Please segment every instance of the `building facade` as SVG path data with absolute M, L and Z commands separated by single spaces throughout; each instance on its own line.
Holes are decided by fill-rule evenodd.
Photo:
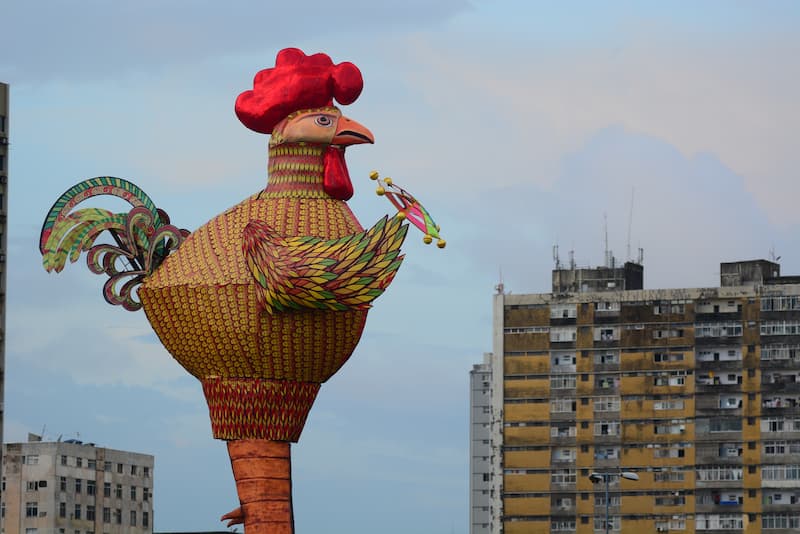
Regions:
M 0 443 L 3 443 L 4 409 L 5 354 L 5 312 L 6 290 L 7 212 L 8 157 L 9 137 L 9 85 L 0 82 Z M 2 453 L 0 449 L 0 465 L 2 465 Z
M 493 354 L 489 363 L 492 388 L 490 411 L 493 445 L 499 453 L 493 458 L 490 482 L 497 492 L 487 515 L 476 522 L 489 522 L 491 533 L 603 532 L 642 533 L 787 533 L 800 531 L 800 277 L 781 277 L 779 264 L 758 260 L 722 264 L 720 288 L 644 290 L 634 275 L 624 287 L 616 283 L 573 286 L 578 291 L 563 291 L 563 285 L 548 294 L 510 295 L 499 291 L 495 298 Z M 591 280 L 590 272 L 570 276 L 554 275 L 553 280 Z
M 153 530 L 153 482 L 154 456 L 104 448 L 74 440 L 60 442 L 34 442 L 6 444 L 3 467 L 3 500 L 1 504 L 2 531 L 9 534 L 151 534 Z
M 494 494 L 492 484 L 493 479 L 492 466 L 494 456 L 500 453 L 496 445 L 492 447 L 492 419 L 491 354 L 485 354 L 483 363 L 474 365 L 470 375 L 470 402 L 471 408 L 470 423 L 470 534 L 491 534 L 491 519 Z

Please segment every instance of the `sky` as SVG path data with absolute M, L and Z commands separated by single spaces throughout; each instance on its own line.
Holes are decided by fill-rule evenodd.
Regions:
M 277 51 L 290 46 L 358 64 L 366 83 L 360 99 L 342 110 L 375 133 L 376 145 L 351 147 L 346 156 L 357 194 L 349 204 L 365 226 L 391 210 L 375 193 L 367 174 L 375 168 L 420 198 L 440 224 L 448 248 L 426 247 L 414 230 L 405 241 L 406 260 L 392 285 L 374 304 L 361 343 L 345 367 L 323 386 L 293 456 L 294 506 L 297 532 L 454 534 L 468 531 L 468 372 L 491 348 L 491 300 L 499 281 L 511 293 L 548 292 L 555 244 L 564 263 L 572 250 L 578 266 L 602 265 L 606 241 L 620 262 L 643 253 L 646 288 L 717 286 L 720 262 L 779 257 L 784 274 L 800 274 L 799 146 L 800 4 L 788 1 L 561 2 L 440 0 L 305 2 L 148 0 L 132 3 L 99 0 L 35 2 L 9 0 L 0 9 L 0 80 L 11 84 L 5 420 L 5 441 L 23 441 L 28 432 L 43 433 L 47 439 L 73 438 L 155 455 L 155 530 L 219 530 L 219 516 L 238 505 L 224 443 L 213 440 L 201 388 L 161 347 L 143 315 L 108 306 L 101 297 L 102 279 L 89 273 L 82 260 L 55 276 L 43 272 L 37 241 L 46 211 L 63 191 L 85 178 L 110 174 L 134 181 L 181 227 L 193 229 L 265 186 L 266 138 L 243 127 L 233 113 L 233 102 L 259 69 L 272 66 Z

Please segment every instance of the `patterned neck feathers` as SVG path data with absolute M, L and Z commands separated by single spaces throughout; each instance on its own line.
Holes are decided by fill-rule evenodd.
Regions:
M 330 198 L 323 188 L 324 170 L 324 157 L 327 146 L 302 143 L 285 143 L 274 145 L 270 142 L 268 165 L 268 183 L 266 189 L 261 193 L 260 198 Z

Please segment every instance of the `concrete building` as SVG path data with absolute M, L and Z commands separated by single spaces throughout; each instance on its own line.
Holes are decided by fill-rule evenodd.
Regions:
M 492 459 L 500 451 L 492 448 L 491 379 L 491 354 L 485 354 L 484 363 L 474 365 L 470 375 L 470 401 L 471 407 L 470 424 L 470 534 L 490 534 L 493 493 Z
M 608 531 L 636 534 L 661 532 L 766 534 L 800 532 L 800 277 L 781 276 L 778 263 L 760 260 L 722 264 L 720 288 L 645 290 L 634 273 L 622 290 L 618 283 L 559 285 L 550 294 L 506 295 L 500 287 L 494 301 L 493 356 L 479 368 L 483 384 L 490 371 L 492 432 L 492 485 L 497 491 L 489 503 L 490 532 L 507 534 L 564 532 L 593 533 Z M 599 279 L 590 268 L 589 272 L 553 275 L 553 281 Z M 633 481 L 619 476 L 623 473 L 635 475 Z M 473 458 L 473 468 L 486 468 Z M 478 415 L 473 401 L 473 424 Z
M 9 85 L 0 82 L 0 443 L 3 443 L 5 360 L 5 337 L 6 261 L 7 241 L 6 237 L 8 165 L 9 128 Z M 2 465 L 2 452 L 0 452 L 0 465 Z
M 150 455 L 103 448 L 73 440 L 58 442 L 29 441 L 25 443 L 6 444 L 3 467 L 3 500 L 0 506 L 3 533 L 13 534 L 151 534 L 153 530 L 153 480 L 154 458 Z

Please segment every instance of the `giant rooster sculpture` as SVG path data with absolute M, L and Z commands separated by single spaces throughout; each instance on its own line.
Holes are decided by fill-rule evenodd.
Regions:
M 354 194 L 344 159 L 345 146 L 374 142 L 369 129 L 346 117 L 332 103 L 350 104 L 359 96 L 363 83 L 359 69 L 349 62 L 334 64 L 326 54 L 305 55 L 300 49 L 285 49 L 278 54 L 275 67 L 257 73 L 253 88 L 237 97 L 236 114 L 249 129 L 270 135 L 267 187 L 190 233 L 171 225 L 168 217 L 135 185 L 119 178 L 103 177 L 83 181 L 62 195 L 47 215 L 39 242 L 45 269 L 58 271 L 85 252 L 91 271 L 109 276 L 103 290 L 106 300 L 130 310 L 142 309 L 168 352 L 190 373 L 200 380 L 209 408 L 213 437 L 226 440 L 241 506 L 222 517 L 231 524 L 244 523 L 247 534 L 292 533 L 290 443 L 297 441 L 321 384 L 330 378 L 348 359 L 359 340 L 372 302 L 392 281 L 403 259 L 399 251 L 407 230 L 406 220 L 423 230 L 426 243 L 438 237 L 438 227 L 414 197 L 387 179 L 379 180 L 378 194 L 385 194 L 399 211 L 364 231 L 345 202 Z M 129 212 L 116 214 L 100 208 L 73 209 L 79 202 L 99 194 L 125 198 L 133 207 Z M 113 236 L 113 243 L 95 244 L 101 234 Z

